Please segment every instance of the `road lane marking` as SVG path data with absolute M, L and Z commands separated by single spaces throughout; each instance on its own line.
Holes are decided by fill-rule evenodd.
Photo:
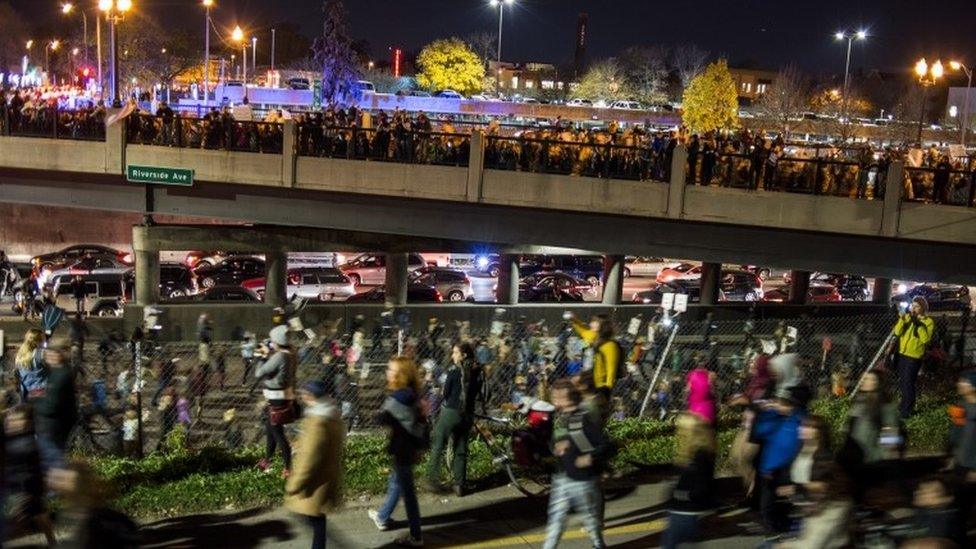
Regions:
M 495 539 L 477 543 L 448 546 L 444 549 L 492 549 L 543 543 L 546 537 L 545 533 L 521 535 Z M 660 518 L 650 521 L 623 526 L 608 528 L 604 530 L 604 537 L 608 538 L 618 536 L 636 534 L 658 533 L 664 531 L 667 526 L 667 519 Z M 580 529 L 570 526 L 564 534 L 561 540 L 584 540 L 590 537 Z

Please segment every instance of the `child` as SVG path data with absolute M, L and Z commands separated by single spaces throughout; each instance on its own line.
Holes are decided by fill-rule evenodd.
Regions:
M 234 450 L 239 448 L 243 443 L 243 432 L 237 424 L 236 419 L 236 409 L 232 408 L 225 411 L 223 415 L 224 443 L 229 450 Z
M 136 409 L 132 408 L 128 408 L 125 412 L 125 418 L 122 425 L 123 445 L 123 452 L 126 457 L 132 459 L 137 459 L 139 454 L 138 441 L 138 415 Z
M 8 411 L 4 420 L 4 471 L 3 480 L 7 512 L 7 523 L 22 527 L 32 524 L 43 532 L 49 546 L 54 546 L 56 542 L 50 518 L 46 512 L 43 499 L 44 483 L 41 467 L 41 460 L 35 437 L 32 406 L 25 404 L 20 404 Z

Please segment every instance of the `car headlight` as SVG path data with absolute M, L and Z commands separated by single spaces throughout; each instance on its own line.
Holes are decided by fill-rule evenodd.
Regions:
M 484 257 L 478 257 L 476 261 L 476 265 L 480 268 L 484 268 L 488 266 L 489 263 L 488 258 Z

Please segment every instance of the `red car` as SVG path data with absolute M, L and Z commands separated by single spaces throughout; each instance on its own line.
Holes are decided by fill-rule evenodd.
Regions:
M 701 265 L 696 265 L 689 263 L 681 263 L 675 266 L 662 268 L 657 275 L 656 279 L 658 283 L 669 283 L 676 280 L 694 280 L 700 278 L 702 269 Z
M 837 288 L 831 285 L 811 285 L 807 294 L 807 303 L 829 303 L 842 301 L 842 297 Z M 786 302 L 789 298 L 788 286 L 767 291 L 765 294 L 764 301 L 771 302 Z

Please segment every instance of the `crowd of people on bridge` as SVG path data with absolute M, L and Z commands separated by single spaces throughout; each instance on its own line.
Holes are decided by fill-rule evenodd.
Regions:
M 8 90 L 0 89 L 0 134 L 69 139 L 103 139 L 105 134 L 105 119 L 106 111 L 103 103 L 86 100 L 73 101 L 69 107 L 68 98 L 73 97 L 76 90 L 68 88 L 63 89 L 54 88 L 30 90 Z

